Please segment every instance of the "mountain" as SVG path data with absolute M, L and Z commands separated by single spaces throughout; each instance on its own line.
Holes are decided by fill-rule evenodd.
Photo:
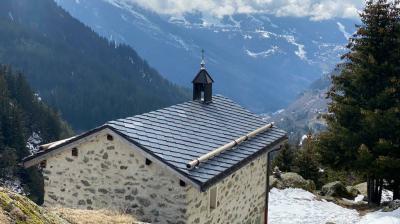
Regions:
M 0 62 L 11 65 L 17 70 L 21 70 L 36 93 L 46 102 L 61 112 L 62 117 L 70 123 L 74 129 L 79 131 L 92 128 L 109 120 L 145 112 L 181 102 L 189 98 L 188 91 L 171 83 L 164 78 L 144 60 L 128 45 L 111 43 L 71 16 L 52 0 L 1 0 L 0 5 Z
M 244 14 L 236 14 L 219 18 L 210 17 L 200 12 L 187 13 L 179 16 L 159 14 L 141 7 L 130 0 L 54 0 L 61 6 L 81 21 L 103 36 L 117 43 L 125 43 L 131 45 L 168 79 L 176 83 L 188 86 L 193 76 L 194 68 L 199 66 L 201 48 L 206 50 L 206 65 L 215 81 L 216 92 L 230 97 L 255 112 L 260 113 L 277 110 L 285 107 L 313 82 L 323 74 L 329 72 L 339 60 L 339 56 L 345 52 L 344 46 L 348 38 L 355 29 L 354 25 L 357 21 L 349 19 L 335 19 L 320 21 L 313 21 L 309 18 L 281 17 L 260 13 Z
M 292 102 L 288 107 L 269 114 L 263 114 L 266 120 L 275 122 L 279 127 L 285 130 L 289 133 L 289 140 L 294 143 L 297 143 L 303 138 L 301 137 L 309 133 L 316 133 L 320 132 L 326 128 L 326 123 L 323 117 L 324 114 L 328 113 L 328 107 L 329 99 L 327 99 L 327 93 L 331 84 L 331 75 L 338 75 L 340 71 L 340 67 L 336 67 L 333 72 L 322 76 L 322 77 L 315 81 Z
M 27 170 L 17 165 L 21 159 L 35 152 L 40 143 L 49 142 L 68 137 L 72 134 L 71 130 L 55 111 L 46 105 L 32 90 L 22 74 L 12 72 L 10 67 L 0 66 L 0 186 L 10 186 L 19 191 L 29 193 L 32 198 L 36 201 L 42 200 L 43 196 L 43 183 L 41 175 L 36 167 Z

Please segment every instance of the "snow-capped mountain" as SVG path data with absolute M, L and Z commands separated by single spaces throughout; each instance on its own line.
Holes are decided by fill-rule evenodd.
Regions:
M 354 25 L 358 21 L 347 19 L 335 19 L 319 21 L 313 21 L 308 18 L 282 17 L 259 13 L 253 14 L 238 14 L 216 18 L 204 15 L 200 12 L 194 13 L 188 13 L 178 16 L 159 14 L 143 8 L 127 0 L 55 0 L 59 5 L 100 34 L 117 43 L 126 43 L 132 46 L 162 74 L 170 80 L 181 85 L 189 86 L 200 61 L 200 51 L 204 48 L 206 52 L 206 66 L 215 80 L 215 91 L 230 97 L 254 111 L 259 113 L 277 110 L 286 106 L 301 92 L 324 73 L 330 72 L 339 60 L 339 56 L 345 52 L 345 45 L 350 34 L 354 32 Z

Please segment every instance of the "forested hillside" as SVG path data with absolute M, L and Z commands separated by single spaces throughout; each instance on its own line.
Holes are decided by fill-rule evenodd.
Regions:
M 153 69 L 128 46 L 114 44 L 101 37 L 68 14 L 51 0 L 1 0 L 0 5 L 0 62 L 13 65 L 13 67 L 24 72 L 28 81 L 40 97 L 46 102 L 60 111 L 63 118 L 69 122 L 73 128 L 79 131 L 92 128 L 111 119 L 132 115 L 152 110 L 183 101 L 189 97 L 187 90 L 175 86 L 162 77 Z
M 22 74 L 14 74 L 9 67 L 1 66 L 0 69 L 0 179 L 2 183 L 7 182 L 13 182 L 21 180 L 25 192 L 30 192 L 32 197 L 35 201 L 41 200 L 42 196 L 43 186 L 42 178 L 37 169 L 33 168 L 26 170 L 18 166 L 18 162 L 24 157 L 30 154 L 30 150 L 34 150 L 36 145 L 42 142 L 47 142 L 70 136 L 72 133 L 71 129 L 60 119 L 59 115 L 40 100 L 32 91 Z

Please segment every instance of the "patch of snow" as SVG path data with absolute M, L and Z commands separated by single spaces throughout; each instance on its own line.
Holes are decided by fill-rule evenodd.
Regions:
M 307 135 L 303 135 L 301 138 L 299 145 L 300 146 L 302 146 L 304 140 L 305 140 L 309 137 Z
M 187 51 L 189 51 L 189 47 L 187 43 L 181 38 L 178 36 L 171 34 L 169 34 L 169 37 L 177 43 L 178 43 L 178 47 L 180 47 Z
M 385 202 L 392 201 L 393 197 L 393 192 L 389 190 L 385 189 L 382 190 L 381 202 Z
M 34 95 L 38 101 L 42 101 L 42 99 L 39 94 L 40 93 L 35 93 Z
M 247 34 L 246 34 L 242 36 L 244 37 L 242 38 L 247 39 L 252 39 L 252 36 Z
M 135 64 L 132 58 L 133 57 L 128 57 L 128 61 L 129 60 L 131 64 Z
M 331 202 L 321 201 L 317 200 L 315 195 L 302 189 L 296 189 L 290 188 L 282 190 L 272 188 L 270 194 L 270 200 L 268 208 L 269 223 L 280 224 L 318 224 L 330 222 L 338 224 L 356 224 L 360 219 L 358 212 L 354 210 L 344 208 Z
M 287 41 L 289 43 L 297 47 L 297 49 L 294 53 L 301 59 L 305 61 L 309 62 L 309 59 L 307 57 L 307 52 L 305 50 L 305 46 L 302 44 L 297 43 L 293 35 L 285 35 L 281 36 L 284 37 Z
M 274 33 L 267 31 L 259 29 L 258 28 L 255 32 L 260 34 L 261 36 L 261 38 L 267 39 L 271 37 L 272 35 L 276 36 Z
M 11 20 L 14 21 L 14 18 L 11 12 L 8 12 L 8 14 Z
M 268 113 L 262 113 L 264 114 L 260 114 L 260 115 L 264 121 L 267 121 L 272 118 L 271 117 Z
M 28 149 L 31 155 L 36 153 L 39 149 L 39 147 L 43 140 L 40 136 L 40 133 L 33 132 L 31 136 L 29 137 L 27 141 L 26 146 Z
M 265 51 L 257 52 L 253 52 L 247 49 L 245 49 L 246 54 L 251 57 L 256 58 L 260 57 L 264 57 L 264 58 L 274 54 L 279 51 L 279 50 L 278 46 L 272 46 L 271 48 Z
M 398 209 L 391 212 L 386 212 L 378 211 L 367 214 L 361 218 L 361 222 L 360 220 L 359 224 L 400 224 L 400 208 L 398 208 Z
M 240 22 L 236 21 L 232 16 L 231 14 L 229 17 L 229 19 L 232 23 L 233 22 L 235 27 L 240 28 L 241 26 Z
M 127 16 L 123 14 L 120 15 L 120 16 L 122 20 L 126 21 L 127 23 L 128 19 Z
M 356 203 L 363 201 L 364 197 L 364 195 L 357 195 L 354 200 L 355 204 Z
M 169 24 L 170 23 L 186 26 L 189 26 L 190 24 L 186 19 L 184 16 L 178 15 L 173 15 L 175 16 L 171 16 L 168 20 Z
M 400 208 L 391 212 L 386 212 L 378 211 L 369 213 L 364 216 L 360 216 L 356 210 L 345 208 L 325 200 L 318 200 L 315 195 L 307 191 L 300 189 L 289 188 L 281 190 L 274 188 L 270 192 L 269 197 L 268 216 L 269 218 L 268 223 L 279 224 L 323 224 L 329 222 L 337 224 L 400 224 Z M 357 201 L 362 200 L 360 196 L 356 196 Z
M 346 40 L 350 38 L 351 36 L 351 34 L 347 32 L 345 27 L 342 23 L 338 22 L 337 23 L 338 27 L 340 31 L 341 32 L 342 32 L 344 36 L 346 39 Z
M 14 177 L 15 178 L 10 178 L 4 179 L 6 178 L 0 178 L 0 186 L 3 187 L 4 187 L 14 192 L 19 194 L 26 195 L 26 193 L 21 185 L 21 181 L 18 179 Z

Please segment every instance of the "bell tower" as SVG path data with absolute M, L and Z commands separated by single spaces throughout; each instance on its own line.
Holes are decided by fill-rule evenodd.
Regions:
M 193 100 L 201 101 L 205 103 L 209 103 L 212 102 L 212 86 L 213 80 L 207 71 L 205 67 L 204 50 L 202 50 L 202 58 L 200 66 L 200 70 L 195 77 L 192 82 L 193 84 Z

